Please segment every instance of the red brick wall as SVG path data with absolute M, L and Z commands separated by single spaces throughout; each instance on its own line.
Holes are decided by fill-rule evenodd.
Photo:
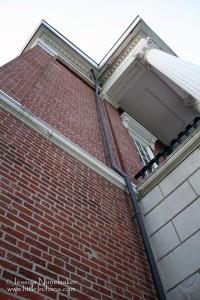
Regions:
M 23 105 L 29 109 L 36 115 L 62 133 L 71 140 L 103 162 L 108 164 L 108 160 L 106 157 L 105 146 L 103 142 L 102 133 L 99 124 L 96 107 L 94 90 L 73 73 L 61 65 L 51 56 L 42 49 L 37 46 L 18 57 L 1 68 L 0 73 L 0 88 L 11 96 L 18 100 Z M 142 166 L 134 145 L 127 131 L 122 124 L 117 110 L 111 104 L 107 103 L 107 109 L 111 126 L 111 136 L 114 155 L 117 165 L 123 168 L 132 178 Z
M 51 61 L 51 57 L 44 51 L 40 47 L 36 47 L 32 49 L 19 56 L 13 60 L 9 62 L 0 68 L 0 89 L 1 89 L 8 94 L 13 97 L 20 102 L 24 102 L 23 101 L 29 93 L 29 92 L 33 90 L 35 84 L 42 75 L 47 67 L 50 61 Z
M 71 140 L 105 163 L 106 162 L 103 141 L 96 110 L 95 93 L 93 89 L 70 71 L 61 65 L 51 56 L 38 46 L 26 52 L 21 56 L 1 68 L 0 73 L 0 88 L 11 96 L 18 100 L 23 105 L 32 111 L 36 115 L 62 133 Z
M 123 299 L 155 299 L 152 281 L 138 229 L 132 218 L 132 213 L 127 196 L 124 192 L 82 164 L 77 160 L 6 112 L 1 112 L 1 153 L 3 157 L 1 169 L 1 186 L 2 190 L 0 204 L 1 223 L 0 232 L 1 240 L 0 247 L 2 268 L 0 273 L 2 292 L 6 294 L 7 281 L 38 280 L 38 277 L 49 280 L 63 280 L 67 278 L 78 282 L 70 286 L 76 289 L 68 294 L 60 292 L 27 292 L 17 291 L 16 296 L 20 297 L 24 296 L 28 299 L 44 299 L 46 295 L 53 299 L 100 299 L 104 300 Z M 12 299 L 7 296 L 0 299 Z
M 110 122 L 110 126 L 112 130 L 113 135 L 116 142 L 116 147 L 118 151 L 118 155 L 121 161 L 121 164 L 126 173 L 133 179 L 133 175 L 137 173 L 143 166 L 138 154 L 137 151 L 136 147 L 126 128 L 123 126 L 118 112 L 110 103 L 106 102 L 105 101 L 105 105 L 107 113 L 108 118 Z

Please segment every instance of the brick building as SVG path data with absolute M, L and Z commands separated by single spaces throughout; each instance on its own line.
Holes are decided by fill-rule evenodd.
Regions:
M 199 262 L 200 239 L 199 232 L 199 193 L 200 143 L 198 125 L 199 121 L 200 75 L 199 67 L 182 60 L 138 17 L 99 64 L 95 62 L 47 23 L 42 21 L 19 56 L 0 68 L 1 132 L 1 226 L 0 230 L 1 240 L 0 248 L 2 265 L 0 275 L 1 299 L 132 299 L 136 300 L 149 299 L 198 299 L 200 287 Z M 185 226 L 189 217 L 190 223 Z

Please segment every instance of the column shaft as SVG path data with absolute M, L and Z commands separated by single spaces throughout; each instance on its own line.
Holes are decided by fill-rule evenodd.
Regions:
M 200 66 L 194 64 L 186 61 L 157 49 L 151 49 L 146 52 L 145 58 L 147 62 L 163 74 L 174 82 L 189 94 L 193 97 L 200 102 Z

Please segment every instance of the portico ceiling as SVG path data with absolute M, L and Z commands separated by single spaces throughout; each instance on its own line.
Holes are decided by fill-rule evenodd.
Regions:
M 140 63 L 138 60 L 134 60 L 117 79 L 113 83 L 106 91 L 106 95 L 114 102 L 116 106 L 120 106 L 127 113 L 143 126 L 156 137 L 166 144 L 168 144 L 190 121 L 194 119 L 195 114 L 191 108 L 184 105 L 183 100 L 189 95 L 173 83 L 153 69 Z

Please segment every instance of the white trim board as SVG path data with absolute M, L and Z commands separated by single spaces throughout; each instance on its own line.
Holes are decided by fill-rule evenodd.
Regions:
M 109 181 L 121 189 L 126 190 L 125 180 L 115 172 L 100 161 L 94 157 L 86 151 L 60 133 L 52 127 L 37 117 L 15 100 L 2 91 L 0 89 L 0 106 L 33 129 L 38 132 L 71 155 L 80 161 L 85 165 Z

